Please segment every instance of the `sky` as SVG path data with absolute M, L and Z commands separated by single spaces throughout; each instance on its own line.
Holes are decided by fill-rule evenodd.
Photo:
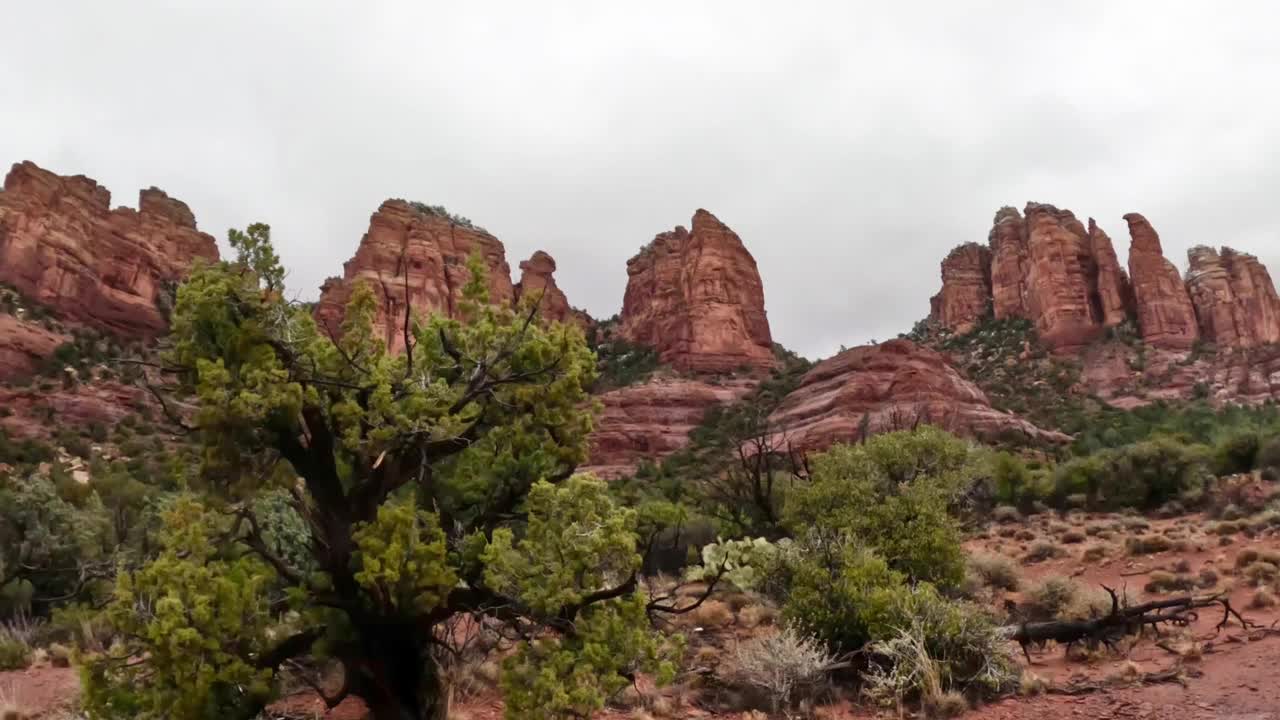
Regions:
M 939 263 L 952 246 L 985 240 L 997 207 L 1046 201 L 1098 220 L 1127 260 L 1124 212 L 1142 211 L 1161 234 L 1167 255 L 1184 269 L 1189 246 L 1226 244 L 1258 255 L 1280 274 L 1280 95 L 1277 91 L 1279 5 L 1262 2 L 776 2 L 695 0 L 642 2 L 361 2 L 2 0 L 5 31 L 0 47 L 0 164 L 28 159 L 62 174 L 88 174 L 113 191 L 113 204 L 137 205 L 137 189 L 155 185 L 190 204 L 201 227 L 224 242 L 227 228 L 269 221 L 292 288 L 305 300 L 351 256 L 377 205 L 390 196 L 441 204 L 489 229 L 504 242 L 512 268 L 539 248 L 558 259 L 557 280 L 572 302 L 601 318 L 619 312 L 626 281 L 625 263 L 646 241 L 706 208 L 736 230 L 759 263 L 774 339 L 811 358 L 908 330 L 940 286 Z

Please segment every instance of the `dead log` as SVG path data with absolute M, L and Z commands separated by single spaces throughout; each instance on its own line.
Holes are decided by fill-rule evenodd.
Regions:
M 1057 621 L 1026 623 L 1007 629 L 1010 638 L 1019 643 L 1029 664 L 1033 663 L 1028 648 L 1033 645 L 1042 647 L 1050 641 L 1065 645 L 1068 652 L 1074 644 L 1083 642 L 1095 647 L 1100 644 L 1114 650 L 1117 642 L 1125 637 L 1139 635 L 1147 628 L 1152 629 L 1158 637 L 1161 624 L 1184 627 L 1198 620 L 1197 610 L 1214 606 L 1222 606 L 1224 615 L 1216 627 L 1219 631 L 1235 618 L 1245 630 L 1252 627 L 1231 605 L 1226 594 L 1200 597 L 1185 596 L 1130 606 L 1121 604 L 1119 597 L 1113 589 L 1103 586 L 1112 599 L 1112 607 L 1107 615 L 1094 619 L 1078 621 Z

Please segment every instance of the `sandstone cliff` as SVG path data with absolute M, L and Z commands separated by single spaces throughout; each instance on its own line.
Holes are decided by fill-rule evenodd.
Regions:
M 1004 319 L 1013 317 L 1024 318 L 1029 316 L 1027 301 L 1028 253 L 1027 227 L 1017 209 L 1006 206 L 997 211 L 988 239 L 992 254 L 991 280 L 993 300 L 993 314 L 996 319 Z M 950 328 L 946 323 L 942 322 L 943 326 Z
M 360 242 L 355 255 L 345 263 L 343 277 L 329 279 L 324 283 L 315 313 L 317 321 L 334 333 L 338 332 L 348 299 L 359 281 L 370 283 L 378 303 L 377 323 L 383 338 L 393 353 L 404 351 L 404 325 L 408 311 L 424 316 L 434 311 L 456 317 L 464 288 L 470 276 L 466 266 L 471 253 L 479 253 L 488 269 L 487 280 L 491 302 L 511 304 L 515 296 L 504 246 L 496 237 L 468 222 L 460 222 L 440 209 L 401 200 L 388 200 L 371 216 L 369 229 Z
M 199 231 L 189 207 L 154 187 L 140 192 L 139 209 L 110 208 L 111 193 L 86 176 L 62 177 L 28 162 L 15 164 L 7 175 L 0 197 L 0 281 L 54 312 L 59 318 L 131 338 L 153 337 L 167 330 L 166 314 L 174 288 L 197 259 L 217 260 L 218 254 L 213 237 Z M 36 345 L 48 345 L 44 340 L 35 340 Z
M 628 341 L 656 348 L 662 361 L 680 369 L 704 372 L 727 372 L 741 367 L 768 368 L 777 364 L 772 351 L 772 339 L 764 305 L 763 288 L 755 261 L 738 236 L 709 212 L 698 209 L 693 218 L 691 231 L 681 227 L 659 235 L 628 263 L 628 280 L 621 317 L 620 335 Z
M 931 299 L 931 314 L 941 323 L 959 333 L 970 332 L 988 313 L 992 304 L 992 254 L 989 249 L 976 243 L 968 243 L 953 249 L 941 265 L 942 290 Z
M 797 449 L 820 450 L 839 442 L 854 442 L 866 435 L 914 427 L 918 424 L 932 424 L 955 433 L 985 440 L 1017 438 L 1038 443 L 1065 443 L 1070 438 L 1059 433 L 1045 431 L 1020 418 L 993 409 L 982 390 L 961 376 L 941 354 L 906 340 L 893 341 L 850 349 L 816 365 L 803 379 L 799 388 L 788 396 L 769 420 L 783 439 Z
M 1221 253 L 1203 245 L 1188 250 L 1189 268 L 1186 280 L 1202 335 L 1205 339 L 1222 347 L 1249 348 L 1280 342 L 1280 299 L 1267 269 L 1254 256 L 1223 247 Z
M 1116 327 L 1132 320 L 1135 309 L 1133 289 L 1128 276 L 1121 267 L 1111 239 L 1096 223 L 1092 217 L 1088 219 L 1088 232 L 1092 256 L 1096 270 L 1095 284 L 1098 309 L 1103 327 Z
M 1185 285 L 1176 267 L 1164 257 L 1159 236 L 1151 225 L 1140 213 L 1129 213 L 1123 217 L 1128 224 L 1132 242 L 1129 257 L 1130 276 L 1132 280 L 1139 331 L 1144 342 L 1158 348 L 1183 350 L 1191 348 L 1200 336 L 1194 307 Z

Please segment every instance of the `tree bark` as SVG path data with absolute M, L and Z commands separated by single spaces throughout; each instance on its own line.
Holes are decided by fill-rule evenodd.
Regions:
M 394 623 L 357 629 L 363 650 L 361 656 L 347 661 L 348 672 L 352 674 L 351 692 L 365 701 L 374 720 L 446 720 L 449 708 L 449 695 L 446 681 L 419 629 L 411 624 Z

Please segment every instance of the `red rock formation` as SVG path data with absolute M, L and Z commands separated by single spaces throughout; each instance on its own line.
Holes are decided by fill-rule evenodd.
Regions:
M 1127 274 L 1121 267 L 1111 239 L 1096 223 L 1092 217 L 1088 219 L 1088 235 L 1096 273 L 1096 292 L 1101 320 L 1104 327 L 1115 327 L 1130 320 L 1134 312 L 1133 290 Z
M 70 388 L 58 387 L 50 392 L 34 388 L 0 388 L 0 406 L 9 409 L 9 413 L 0 419 L 0 428 L 17 437 L 52 437 L 60 428 L 83 428 L 91 424 L 113 427 L 126 417 L 145 410 L 158 416 L 161 412 L 152 396 L 145 388 L 112 381 L 97 380 L 91 383 L 83 383 Z
M 69 336 L 46 329 L 38 324 L 24 321 L 17 317 L 7 314 L 0 314 L 0 381 L 27 376 L 40 365 L 43 360 L 51 355 L 58 346 L 71 339 Z
M 682 227 L 662 234 L 628 261 L 628 281 L 621 318 L 621 335 L 628 341 L 656 348 L 662 361 L 680 369 L 707 372 L 726 372 L 740 367 L 767 368 L 775 366 L 770 330 L 764 306 L 763 288 L 755 261 L 736 234 L 707 211 L 700 209 L 694 214 L 691 232 Z
M 1189 269 L 1186 280 L 1203 337 L 1223 348 L 1239 349 L 1280 342 L 1280 301 L 1269 273 L 1256 257 L 1223 247 L 1221 253 L 1208 247 L 1198 246 L 1188 251 Z
M 992 301 L 992 286 L 991 277 L 992 253 L 988 248 L 976 243 L 967 243 L 952 250 L 941 264 L 942 290 L 931 299 L 931 321 L 962 334 L 972 331 L 990 310 Z
M 613 479 L 631 474 L 644 461 L 658 461 L 688 445 L 690 432 L 701 423 L 706 411 L 714 406 L 732 403 L 750 392 L 755 384 L 747 379 L 714 384 L 699 380 L 658 376 L 643 384 L 613 390 L 600 396 L 603 410 L 596 420 L 596 428 L 590 439 L 590 455 L 586 466 L 579 469 L 606 479 Z
M 186 273 L 197 258 L 215 260 L 219 256 L 213 237 L 198 231 L 189 207 L 155 188 L 141 191 L 139 209 L 110 208 L 110 192 L 85 176 L 63 177 L 26 162 L 13 165 L 0 196 L 0 281 L 9 284 L 25 296 L 49 308 L 64 320 L 86 324 L 128 337 L 151 337 L 168 329 L 163 305 L 171 299 L 167 293 Z
M 1029 203 L 1025 209 L 1028 241 L 1027 310 L 1042 340 L 1054 350 L 1077 349 L 1100 335 L 1101 319 L 1095 298 L 1096 270 L 1088 233 L 1071 212 L 1047 204 Z
M 1041 442 L 1057 443 L 1070 441 L 1063 434 L 1045 431 L 1018 417 L 994 410 L 981 390 L 958 373 L 939 353 L 905 340 L 895 340 L 876 345 L 853 348 L 820 363 L 805 375 L 798 389 L 789 395 L 769 420 L 780 432 L 779 442 L 785 441 L 800 449 L 820 450 L 840 442 L 854 442 L 869 434 L 909 428 L 920 422 L 936 425 L 956 433 L 991 441 L 1013 435 Z
M 993 298 L 993 312 L 996 319 L 1019 318 L 1029 317 L 1027 300 L 1028 252 L 1027 227 L 1016 208 L 1006 206 L 996 213 L 992 229 L 989 234 L 989 244 L 992 251 L 992 264 L 991 279 Z
M 1159 237 L 1148 221 L 1139 213 L 1128 213 L 1124 217 L 1128 224 L 1132 241 L 1129 259 L 1130 276 L 1133 285 L 1138 325 L 1143 340 L 1152 346 L 1169 349 L 1190 349 L 1200 337 L 1195 310 L 1185 285 L 1176 267 L 1164 257 Z
M 355 255 L 344 264 L 344 277 L 325 280 L 315 314 L 318 322 L 335 333 L 339 330 L 348 299 L 357 282 L 370 282 L 379 306 L 377 323 L 391 352 L 403 352 L 405 315 L 410 307 L 415 314 L 426 315 L 435 311 L 454 317 L 470 274 L 466 266 L 471 253 L 479 252 L 487 268 L 490 302 L 512 304 L 515 295 L 504 247 L 498 239 L 483 229 L 459 222 L 437 209 L 400 200 L 387 200 L 371 217 L 369 230 L 362 239 Z
M 539 301 L 539 313 L 546 319 L 555 322 L 569 322 L 577 324 L 585 330 L 589 327 L 592 321 L 589 315 L 583 311 L 571 307 L 565 294 L 557 285 L 554 276 L 557 262 L 548 254 L 540 250 L 534 253 L 529 260 L 520 262 L 521 279 L 515 286 L 514 291 L 517 302 L 530 295 L 541 293 Z

